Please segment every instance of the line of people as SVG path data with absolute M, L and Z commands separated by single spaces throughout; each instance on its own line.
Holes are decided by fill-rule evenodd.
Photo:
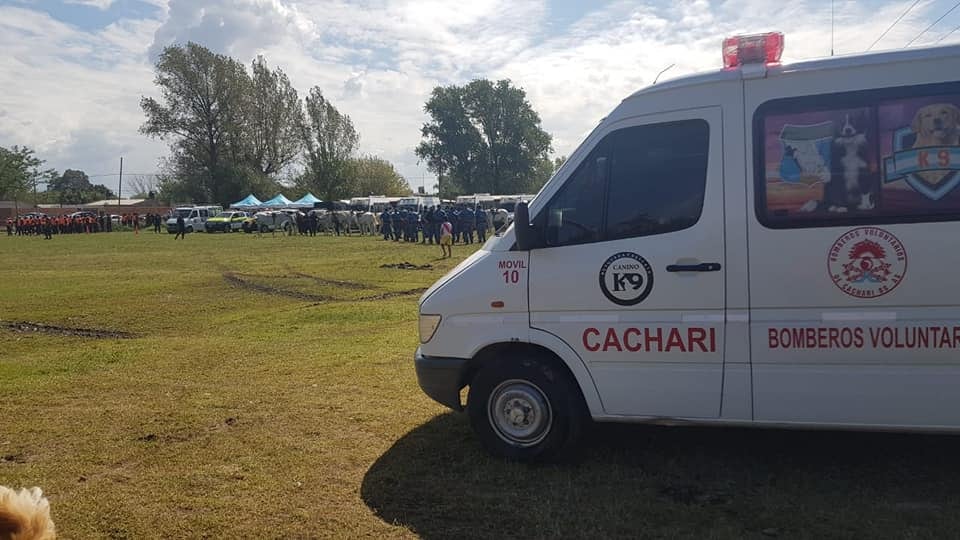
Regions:
M 452 225 L 452 243 L 473 244 L 476 233 L 476 240 L 481 243 L 485 242 L 489 225 L 488 212 L 480 208 L 474 209 L 466 205 L 451 206 L 434 206 L 421 213 L 403 208 L 389 208 L 380 213 L 381 230 L 384 240 L 440 244 L 442 234 L 441 225 L 447 221 Z
M 6 219 L 6 228 L 7 236 L 36 236 L 43 235 L 45 239 L 51 239 L 53 234 L 70 234 L 108 232 L 112 231 L 112 224 L 108 216 L 84 215 L 64 216 L 22 216 Z
M 42 235 L 49 240 L 53 235 L 112 232 L 114 227 L 113 217 L 107 214 L 84 213 L 86 214 L 46 216 L 48 215 L 28 215 L 6 218 L 5 225 L 7 236 L 38 236 Z M 118 216 L 119 225 L 139 232 L 141 217 L 136 212 Z M 148 213 L 145 217 L 147 225 L 153 227 L 155 233 L 159 233 L 165 218 L 159 214 L 152 214 Z

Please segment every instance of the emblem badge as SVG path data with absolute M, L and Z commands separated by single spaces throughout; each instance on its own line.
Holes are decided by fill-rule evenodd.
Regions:
M 847 232 L 834 243 L 828 252 L 828 269 L 832 282 L 845 293 L 858 298 L 874 298 L 882 296 L 896 288 L 903 279 L 907 268 L 907 256 L 904 246 L 891 232 L 875 227 L 861 227 Z
M 599 275 L 599 284 L 602 291 L 609 300 L 621 306 L 630 306 L 642 302 L 652 291 L 654 277 L 651 265 L 640 255 L 630 252 L 620 252 L 607 259 L 602 266 Z

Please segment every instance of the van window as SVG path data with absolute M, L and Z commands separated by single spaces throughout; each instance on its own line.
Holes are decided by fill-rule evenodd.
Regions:
M 545 220 L 548 245 L 557 246 L 660 234 L 692 227 L 699 219 L 703 206 L 709 150 L 709 125 L 705 120 L 698 119 L 625 128 L 608 134 L 582 163 L 547 207 Z
M 759 221 L 770 228 L 786 228 L 953 220 L 960 218 L 960 123 L 960 85 L 952 83 L 784 99 L 766 103 L 757 110 L 754 120 L 755 138 L 756 209 Z
M 207 218 L 208 216 L 208 210 L 204 208 L 199 210 L 200 214 L 199 214 L 201 218 Z
M 702 211 L 705 191 L 709 149 L 709 125 L 704 120 L 691 120 L 664 124 L 633 127 L 615 132 L 612 149 L 608 193 L 606 236 L 608 240 L 666 233 L 691 227 L 697 222 Z
M 602 230 L 607 160 L 603 151 L 605 139 L 580 165 L 548 206 L 546 210 L 546 223 L 547 245 L 557 246 L 597 242 L 602 238 Z

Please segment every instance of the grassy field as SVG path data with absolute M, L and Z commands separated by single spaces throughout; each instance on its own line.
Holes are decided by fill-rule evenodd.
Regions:
M 312 538 L 316 537 L 533 538 L 954 538 L 960 536 L 960 437 L 607 426 L 593 430 L 583 463 L 567 466 L 524 466 L 492 460 L 481 453 L 463 415 L 450 413 L 424 396 L 417 387 L 411 358 L 416 345 L 416 302 L 420 292 L 456 262 L 435 260 L 439 250 L 366 238 L 299 238 L 196 234 L 181 242 L 167 235 L 119 233 L 42 239 L 0 238 L 0 485 L 43 487 L 51 501 L 54 517 L 63 538 Z M 380 268 L 404 261 L 433 267 L 426 270 Z M 53 327 L 103 330 L 103 336 L 79 335 Z

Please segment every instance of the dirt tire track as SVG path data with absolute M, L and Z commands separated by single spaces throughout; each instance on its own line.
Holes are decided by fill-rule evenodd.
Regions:
M 365 290 L 376 289 L 377 287 L 363 283 L 337 280 L 328 279 L 296 271 L 289 271 L 291 272 L 290 276 L 282 276 L 285 277 L 297 277 L 309 279 L 321 285 L 328 285 L 346 289 L 357 290 Z
M 427 290 L 427 288 L 419 288 L 400 291 L 391 291 L 372 296 L 359 298 L 357 301 L 371 301 L 387 299 L 399 297 L 410 296 L 421 294 Z
M 0 327 L 5 328 L 18 333 L 38 333 L 67 336 L 80 337 L 99 339 L 127 339 L 139 337 L 135 334 L 122 331 L 99 329 L 76 328 L 45 324 L 26 321 L 18 321 L 12 322 L 0 321 Z
M 281 296 L 320 303 L 335 300 L 335 298 L 329 296 L 313 294 L 255 283 L 245 279 L 245 277 L 258 277 L 230 272 L 223 272 L 223 279 L 233 286 L 239 288 L 276 296 Z

